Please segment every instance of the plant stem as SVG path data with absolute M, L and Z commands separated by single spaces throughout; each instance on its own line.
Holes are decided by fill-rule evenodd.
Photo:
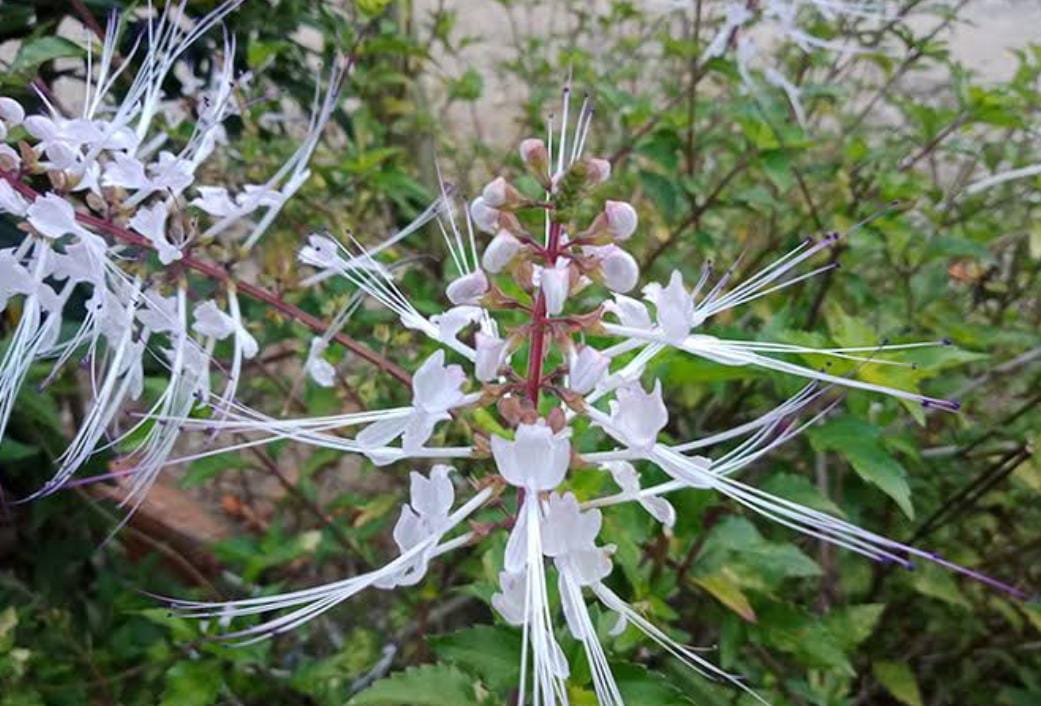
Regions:
M 532 312 L 532 321 L 530 326 L 531 340 L 526 390 L 528 398 L 537 410 L 542 379 L 543 365 L 545 350 L 545 337 L 548 319 L 546 315 L 546 301 L 540 285 Z M 543 256 L 543 264 L 547 267 L 552 267 L 556 260 L 559 251 L 562 228 L 560 223 L 552 222 L 550 226 L 549 241 Z

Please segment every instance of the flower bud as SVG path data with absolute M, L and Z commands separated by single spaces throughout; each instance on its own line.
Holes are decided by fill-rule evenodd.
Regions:
M 569 387 L 571 391 L 581 395 L 585 395 L 592 391 L 607 372 L 610 362 L 609 358 L 591 346 L 582 346 L 578 352 L 572 351 L 569 358 Z
M 489 382 L 495 380 L 498 376 L 498 371 L 505 361 L 507 341 L 491 335 L 476 332 L 475 339 L 476 356 L 475 361 L 475 377 L 482 382 Z
M 638 223 L 638 217 L 636 211 L 629 203 L 609 200 L 605 202 L 604 214 L 606 219 L 607 228 L 614 239 L 622 241 L 629 239 L 635 231 Z
M 478 270 L 453 280 L 447 287 L 446 292 L 448 299 L 455 305 L 474 305 L 488 292 L 488 281 L 483 271 Z
M 477 197 L 471 202 L 470 209 L 470 214 L 476 227 L 481 231 L 490 233 L 494 233 L 498 227 L 500 212 L 485 201 L 483 197 Z
M 487 205 L 497 209 L 516 205 L 521 199 L 520 193 L 508 182 L 504 178 L 500 176 L 485 186 L 481 197 Z
M 21 163 L 21 159 L 18 153 L 10 145 L 0 144 L 0 169 L 11 171 L 17 170 Z
M 599 158 L 590 158 L 587 162 L 587 166 L 588 180 L 594 184 L 599 184 L 607 181 L 610 177 L 612 169 L 611 164 L 608 160 Z
M 520 155 L 522 160 L 532 169 L 540 175 L 544 175 L 548 169 L 549 155 L 545 144 L 541 139 L 533 138 L 529 138 L 522 141 L 520 145 Z
M 600 259 L 599 266 L 602 279 L 605 286 L 613 292 L 624 294 L 634 288 L 638 282 L 639 276 L 639 267 L 635 259 L 623 249 L 614 245 L 610 245 L 598 248 Z
M 495 274 L 503 270 L 510 262 L 522 247 L 521 242 L 508 231 L 504 229 L 498 232 L 486 248 L 482 258 L 482 265 L 485 271 Z
M 547 314 L 556 315 L 562 311 L 568 295 L 571 276 L 569 262 L 561 257 L 553 267 L 546 267 L 541 269 L 539 275 L 539 287 L 545 298 Z
M 20 124 L 25 119 L 25 112 L 21 105 L 16 101 L 7 97 L 0 97 L 0 119 L 10 127 Z

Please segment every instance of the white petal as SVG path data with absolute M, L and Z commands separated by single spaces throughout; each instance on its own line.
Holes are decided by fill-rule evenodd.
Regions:
M 410 420 L 410 416 L 401 416 L 378 421 L 368 425 L 356 435 L 356 440 L 359 445 L 367 449 L 376 448 L 385 446 L 403 433 Z
M 455 305 L 475 305 L 488 291 L 488 281 L 483 271 L 478 270 L 458 278 L 450 283 L 446 290 L 447 298 Z
M 486 271 L 494 274 L 502 271 L 523 247 L 521 242 L 507 230 L 503 229 L 498 231 L 483 253 L 482 260 L 482 266 Z

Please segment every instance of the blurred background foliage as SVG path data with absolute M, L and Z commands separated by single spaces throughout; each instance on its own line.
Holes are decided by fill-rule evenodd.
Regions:
M 247 3 L 227 23 L 238 39 L 242 113 L 229 124 L 233 146 L 206 166 L 230 185 L 259 181 L 288 155 L 322 66 L 339 50 L 355 57 L 350 82 L 306 186 L 283 212 L 257 263 L 261 281 L 311 311 L 330 318 L 351 294 L 344 285 L 298 290 L 294 252 L 305 235 L 319 227 L 376 242 L 407 222 L 436 194 L 436 169 L 469 194 L 504 167 L 517 173 L 516 138 L 541 133 L 567 73 L 598 105 L 589 153 L 611 156 L 615 174 L 602 195 L 634 201 L 642 219 L 634 247 L 647 279 L 664 279 L 674 267 L 691 277 L 706 259 L 737 265 L 737 280 L 814 233 L 846 233 L 829 257 L 844 267 L 713 321 L 709 332 L 827 346 L 951 338 L 953 345 L 906 355 L 917 367 L 868 367 L 860 376 L 963 401 L 959 414 L 929 413 L 856 392 L 823 424 L 757 464 L 747 481 L 1033 591 L 1041 577 L 1041 456 L 1041 180 L 1024 178 L 970 196 L 965 185 L 987 174 L 1041 162 L 1041 46 L 1023 47 L 1009 81 L 985 81 L 951 58 L 947 41 L 963 7 L 907 0 L 881 31 L 856 21 L 811 28 L 825 38 L 857 37 L 867 50 L 845 55 L 778 46 L 776 64 L 801 87 L 809 122 L 801 128 L 782 92 L 744 86 L 730 56 L 698 62 L 720 13 L 705 0 L 668 13 L 634 2 L 410 2 L 363 0 L 343 5 L 279 0 Z M 277 444 L 263 450 L 200 461 L 168 473 L 147 504 L 116 540 L 98 548 L 117 519 L 118 486 L 84 485 L 31 505 L 6 505 L 0 518 L 0 704 L 416 704 L 455 706 L 507 703 L 517 672 L 520 638 L 488 609 L 503 547 L 493 539 L 437 565 L 413 591 L 372 592 L 275 641 L 238 649 L 204 639 L 219 628 L 173 619 L 146 593 L 240 597 L 259 584 L 295 589 L 360 571 L 390 555 L 389 531 L 405 491 L 406 468 L 373 469 L 369 463 Z M 801 706 L 965 704 L 1023 706 L 1041 703 L 1041 608 L 930 567 L 894 571 L 767 524 L 712 494 L 689 491 L 674 497 L 680 520 L 668 536 L 633 507 L 606 513 L 603 541 L 618 544 L 612 583 L 648 616 L 738 675 L 772 703 Z M 264 351 L 241 394 L 247 403 L 274 413 L 310 414 L 391 404 L 408 393 L 391 378 L 345 355 L 333 391 L 299 382 L 307 332 L 254 304 L 245 311 Z M 798 382 L 672 354 L 651 370 L 669 389 L 671 435 L 680 441 L 750 420 L 795 391 Z M 50 91 L 81 74 L 82 42 L 64 29 L 124 4 L 92 0 L 81 3 L 3 3 L 0 38 L 18 49 L 5 59 L 0 92 L 31 101 L 30 81 Z M 3 495 L 18 498 L 43 481 L 81 407 L 74 370 L 42 393 L 26 387 L 0 452 Z M 631 629 L 608 643 L 625 694 L 632 704 L 747 704 L 750 698 L 690 674 Z M 406 240 L 404 285 L 421 311 L 441 306 L 448 261 L 434 232 Z M 408 368 L 430 351 L 378 309 L 363 307 L 345 330 Z M 509 30 L 466 35 L 457 21 L 479 6 Z M 218 44 L 212 36 L 187 56 L 196 77 L 206 77 Z M 589 679 L 576 653 L 572 703 L 594 703 Z M 601 475 L 578 472 L 571 483 L 580 494 L 599 491 Z M 191 115 L 193 98 L 171 80 L 170 95 Z M 473 430 L 457 421 L 439 433 L 464 442 Z M 92 468 L 102 474 L 114 457 L 100 453 Z

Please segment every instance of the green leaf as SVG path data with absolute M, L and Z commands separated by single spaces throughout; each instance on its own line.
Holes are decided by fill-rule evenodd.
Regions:
M 475 680 L 453 666 L 438 664 L 412 667 L 380 680 L 347 702 L 352 706 L 401 706 L 405 704 L 412 706 L 478 706 L 482 703 L 478 698 Z
M 918 685 L 914 675 L 910 668 L 904 663 L 900 663 L 888 661 L 875 661 L 873 665 L 873 674 L 882 686 L 895 698 L 908 706 L 922 706 L 922 700 Z
M 505 690 L 518 682 L 522 644 L 518 631 L 499 626 L 483 625 L 428 639 L 430 646 L 439 657 L 475 674 L 495 690 Z
M 680 195 L 673 180 L 671 180 L 660 174 L 646 170 L 640 170 L 639 175 L 641 184 L 665 219 L 670 222 L 675 220 L 678 212 Z
M 160 706 L 210 706 L 216 702 L 222 684 L 221 665 L 216 661 L 181 661 L 173 666 L 166 674 L 165 686 Z
M 718 572 L 705 576 L 698 576 L 693 578 L 694 583 L 703 588 L 746 621 L 755 622 L 757 618 L 753 608 L 748 599 L 742 591 L 737 579 L 730 570 L 725 567 Z
M 911 584 L 918 592 L 954 606 L 960 607 L 971 611 L 971 605 L 962 594 L 954 577 L 948 572 L 931 564 L 918 567 L 912 576 Z
M 851 650 L 860 644 L 872 634 L 885 608 L 885 604 L 879 603 L 847 606 L 833 610 L 826 616 L 826 622 L 831 632 L 847 651 Z
M 483 76 L 473 68 L 469 68 L 462 76 L 451 82 L 448 87 L 449 96 L 453 99 L 471 102 L 475 101 L 480 98 L 483 92 Z
M 18 623 L 18 616 L 13 606 L 9 606 L 0 613 L 0 654 L 4 654 L 14 646 L 14 631 Z
M 612 663 L 610 667 L 627 706 L 692 706 L 695 702 L 685 694 L 683 690 L 663 675 L 633 664 L 618 664 Z
M 205 457 L 190 463 L 187 470 L 180 483 L 182 488 L 190 488 L 202 485 L 227 470 L 240 470 L 249 468 L 250 464 L 243 456 L 236 454 L 220 454 L 213 456 Z
M 40 64 L 53 59 L 71 57 L 77 57 L 82 55 L 83 49 L 68 39 L 56 36 L 46 36 L 26 41 L 21 46 L 11 66 L 11 71 L 18 73 L 33 73 Z
M 10 438 L 4 438 L 0 443 L 0 462 L 12 463 L 32 457 L 39 453 L 39 449 Z
M 880 432 L 877 427 L 850 416 L 845 416 L 831 421 L 809 432 L 811 443 L 819 451 L 835 451 L 844 457 L 862 479 L 875 485 L 892 498 L 909 518 L 915 517 L 905 470 L 899 462 L 889 454 L 882 444 Z
M 770 493 L 813 509 L 825 512 L 840 517 L 844 514 L 840 508 L 828 498 L 809 480 L 803 476 L 791 473 L 777 473 L 766 479 L 760 486 L 764 492 Z

